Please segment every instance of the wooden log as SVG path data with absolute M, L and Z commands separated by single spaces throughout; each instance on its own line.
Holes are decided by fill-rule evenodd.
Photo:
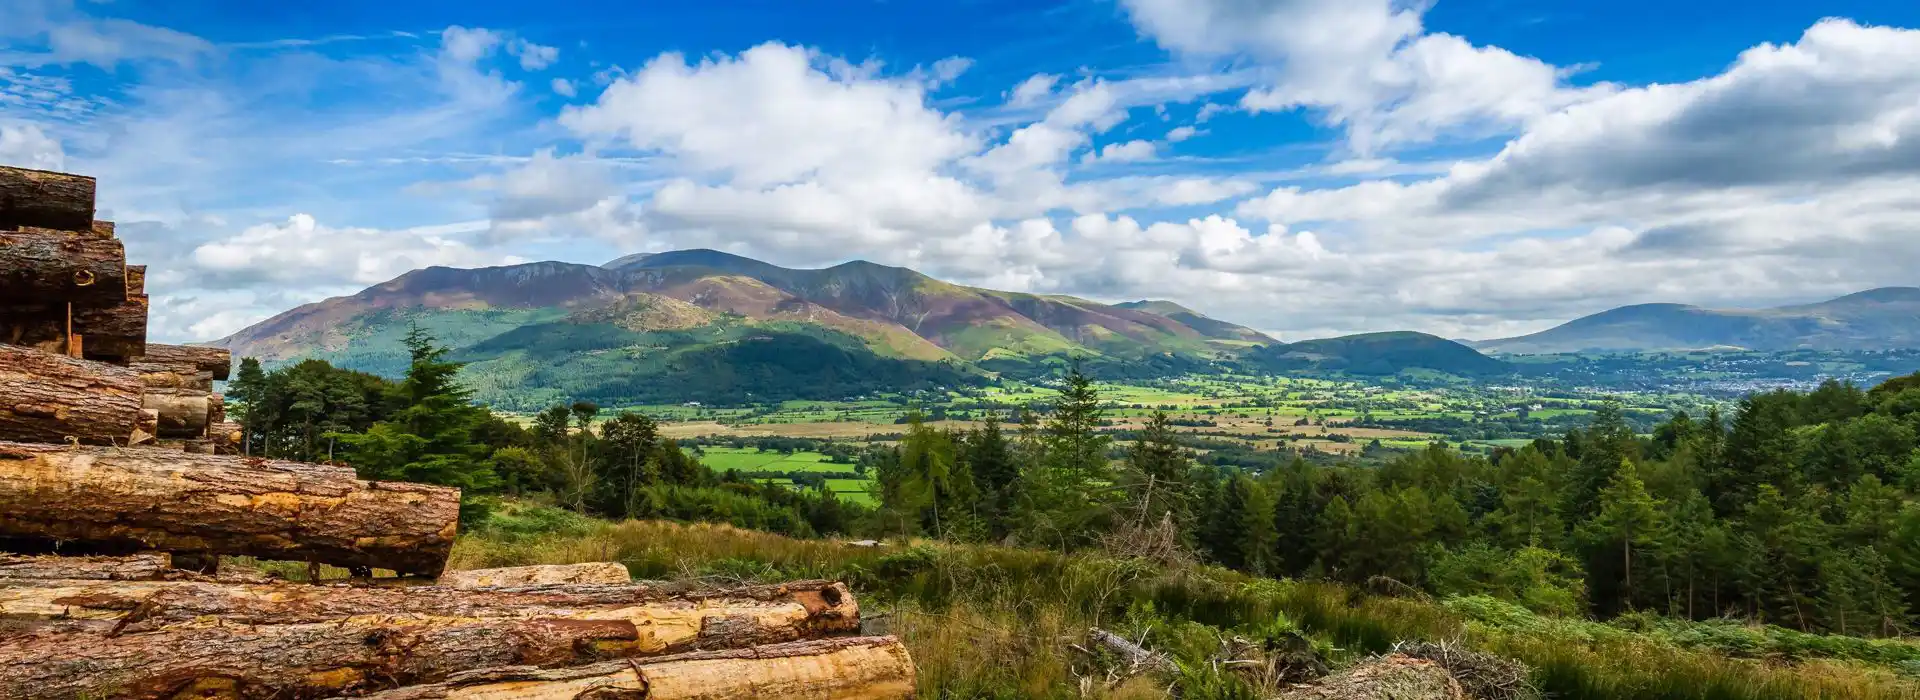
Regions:
M 150 343 L 144 356 L 134 361 L 139 362 L 190 367 L 199 372 L 209 372 L 215 380 L 226 381 L 229 377 L 232 363 L 231 352 L 223 348 L 158 344 Z
M 231 454 L 239 449 L 244 439 L 243 429 L 242 425 L 236 422 L 221 422 L 213 424 L 208 427 L 208 439 L 214 446 L 217 454 Z
M 179 365 L 147 362 L 135 360 L 126 366 L 140 374 L 142 384 L 150 389 L 161 390 L 187 390 L 203 393 L 211 393 L 214 381 L 212 373 L 199 371 Z
M 110 239 L 116 237 L 116 227 L 115 222 L 99 220 L 96 220 L 91 223 L 90 232 L 98 236 Z M 139 266 L 141 267 L 144 272 L 144 266 Z
M 226 406 L 224 395 L 219 393 L 213 393 L 209 395 L 209 425 L 227 422 Z
M 41 227 L 76 232 L 93 232 L 97 181 L 91 177 L 62 173 L 5 166 L 0 166 L 0 229 L 14 229 L 24 226 Z
M 28 632 L 0 641 L 0 697 L 165 699 L 210 696 L 186 693 L 216 681 L 228 691 L 210 697 L 263 698 L 309 698 L 442 681 L 455 672 L 501 666 L 567 666 L 626 656 L 621 652 L 638 634 L 633 623 L 621 620 L 467 620 L 390 618 L 345 620 L 292 625 L 240 626 L 213 620 L 133 634 L 101 634 L 91 629 Z
M 546 669 L 531 667 L 505 668 L 457 674 L 442 683 L 397 689 L 365 696 L 369 700 L 785 700 L 882 700 L 913 697 L 917 673 L 907 649 L 894 637 L 863 637 L 799 642 L 732 650 L 699 652 L 634 661 L 606 662 L 570 668 Z
M 139 446 L 151 443 L 157 439 L 159 415 L 157 411 L 151 409 L 141 408 L 137 425 L 128 442 L 128 447 Z
M 544 565 L 445 572 L 439 579 L 439 585 L 459 589 L 490 588 L 564 584 L 622 584 L 631 582 L 630 572 L 623 564 L 609 562 L 564 565 Z
M 114 306 L 91 308 L 75 308 L 72 313 L 72 330 L 84 338 L 84 358 L 124 364 L 131 358 L 145 355 L 150 300 L 146 294 L 135 294 Z
M 146 293 L 145 281 L 147 265 L 127 265 L 127 292 L 129 296 Z
M 118 304 L 126 298 L 125 251 L 120 241 L 71 234 L 0 231 L 0 300 L 16 303 L 106 305 Z
M 190 390 L 154 389 L 149 387 L 143 397 L 143 408 L 156 411 L 159 419 L 157 435 L 161 438 L 190 439 L 205 436 L 210 417 L 209 394 Z
M 456 489 L 416 484 L 361 481 L 349 468 L 245 458 L 165 452 L 151 449 L 69 448 L 64 446 L 0 442 L 0 535 L 67 540 L 85 544 L 165 551 L 214 552 L 263 558 L 390 569 L 406 574 L 438 575 L 444 567 L 457 527 L 460 492 Z
M 22 347 L 0 346 L 0 439 L 63 443 L 70 437 L 93 444 L 126 444 L 139 425 L 142 391 L 137 375 L 126 369 L 112 365 L 56 355 Z
M 104 556 L 68 556 L 0 554 L 0 581 L 43 580 L 155 580 L 163 578 L 173 569 L 172 556 L 162 552 L 147 552 L 124 557 Z
M 456 619 L 534 619 L 627 620 L 639 630 L 632 646 L 634 653 L 665 653 L 704 648 L 726 648 L 852 633 L 860 629 L 858 604 L 843 584 L 806 580 L 779 585 L 720 588 L 654 584 L 615 586 L 547 586 L 511 589 L 455 589 L 439 586 L 388 587 L 297 584 L 229 585 L 194 581 L 105 582 L 78 580 L 0 581 L 0 619 L 79 619 L 123 622 L 132 629 L 156 628 L 211 617 L 235 624 L 301 624 L 374 616 Z

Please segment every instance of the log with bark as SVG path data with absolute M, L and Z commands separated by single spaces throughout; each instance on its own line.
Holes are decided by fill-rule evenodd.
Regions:
M 0 231 L 0 299 L 12 303 L 70 303 L 101 306 L 118 304 L 126 299 L 126 266 L 124 246 L 116 240 L 54 232 Z
M 456 571 L 447 572 L 440 577 L 439 585 L 458 589 L 514 587 L 565 584 L 623 584 L 631 581 L 630 573 L 624 565 L 612 561 L 564 565 L 543 565 Z
M 110 580 L 117 581 L 156 580 L 164 578 L 173 570 L 172 556 L 162 552 L 148 552 L 127 556 L 69 556 L 0 554 L 0 582 L 28 580 Z
M 224 381 L 229 379 L 232 361 L 231 352 L 223 348 L 158 344 L 149 343 L 144 356 L 135 360 L 137 362 L 183 367 L 191 367 L 193 372 L 210 372 L 213 379 Z
M 71 448 L 65 446 L 0 442 L 0 535 L 69 541 L 94 547 L 220 553 L 356 567 L 388 568 L 404 574 L 438 575 L 444 567 L 457 527 L 460 492 L 456 489 L 415 484 L 362 481 L 349 468 L 224 456 L 198 455 L 149 449 Z
M 111 620 L 135 631 L 161 628 L 208 617 L 236 624 L 303 624 L 382 615 L 429 619 L 520 619 L 625 620 L 637 629 L 631 652 L 649 654 L 772 643 L 858 632 L 860 622 L 857 602 L 843 584 L 820 581 L 728 588 L 657 584 L 610 586 L 544 586 L 508 589 L 454 589 L 438 586 L 387 587 L 298 584 L 229 585 L 195 581 L 0 580 L 0 618 Z
M 137 375 L 126 368 L 47 353 L 30 348 L 0 345 L 0 439 L 60 443 L 72 438 L 82 442 L 100 444 L 127 444 L 141 421 L 142 386 Z
M 92 222 L 90 232 L 94 235 L 110 239 L 115 237 L 116 233 L 116 227 L 115 222 L 109 221 L 97 220 Z
M 190 389 L 169 389 L 147 388 L 143 396 L 143 408 L 156 411 L 159 419 L 157 436 L 161 438 L 190 439 L 205 436 L 210 418 L 210 403 L 209 394 Z
M 145 355 L 149 312 L 149 297 L 145 294 L 132 294 L 117 305 L 83 308 L 76 306 L 72 312 L 72 332 L 84 337 L 84 358 L 125 364 L 130 358 Z
M 0 229 L 16 229 L 20 227 L 40 227 L 76 232 L 91 232 L 95 230 L 94 218 L 97 183 L 94 178 L 71 174 L 4 166 L 0 166 Z
M 734 650 L 699 652 L 634 661 L 608 662 L 562 669 L 506 668 L 458 674 L 441 683 L 393 690 L 365 696 L 370 700 L 819 700 L 883 700 L 911 697 L 915 691 L 916 673 L 908 650 L 893 637 L 863 637 L 799 642 Z
M 128 265 L 126 270 L 127 280 L 127 292 L 129 296 L 146 293 L 145 281 L 147 265 Z
M 139 374 L 144 385 L 150 389 L 181 390 L 189 390 L 204 393 L 211 393 L 214 381 L 212 373 L 200 371 L 182 365 L 148 362 L 137 360 L 131 362 L 126 366 Z
M 209 395 L 209 430 L 211 430 L 211 424 L 223 423 L 227 422 L 226 404 L 224 395 L 219 393 L 213 393 Z
M 304 624 L 244 626 L 211 619 L 143 633 L 119 634 L 90 627 L 27 632 L 0 641 L 0 697 L 160 699 L 182 697 L 182 692 L 217 682 L 235 691 L 227 697 L 266 698 L 311 698 L 445 680 L 453 672 L 513 665 L 569 666 L 622 656 L 638 634 L 633 623 L 622 620 L 481 620 L 367 618 Z
M 242 425 L 236 422 L 222 422 L 213 424 L 208 427 L 208 439 L 214 446 L 217 453 L 224 454 L 239 448 L 244 438 Z
M 787 603 L 772 601 L 774 587 L 758 587 L 767 600 L 744 596 L 695 600 L 677 599 L 586 609 L 551 607 L 549 603 L 613 594 L 607 590 L 572 593 L 554 588 L 624 588 L 631 598 L 664 592 L 640 587 L 541 587 L 511 591 L 316 586 L 299 584 L 240 586 L 190 582 L 0 581 L 0 597 L 8 618 L 93 622 L 92 626 L 54 628 L 0 643 L 0 688 L 50 688 L 49 697 L 169 697 L 199 681 L 222 680 L 240 697 L 309 697 L 441 681 L 454 672 L 513 665 L 570 666 L 608 658 L 636 658 L 703 648 L 728 649 L 789 642 L 847 628 L 811 629 L 804 620 L 781 617 L 783 606 L 796 607 L 796 587 L 845 595 L 843 586 L 810 582 L 787 587 Z M 701 622 L 687 626 L 683 614 L 696 608 L 711 613 Z M 663 644 L 662 631 L 686 632 L 678 643 Z M 168 650 L 193 649 L 191 654 L 168 654 Z

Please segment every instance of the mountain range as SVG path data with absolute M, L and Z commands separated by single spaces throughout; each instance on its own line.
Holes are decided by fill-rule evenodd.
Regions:
M 1622 307 L 1583 317 L 1533 335 L 1468 343 L 1480 351 L 1510 354 L 1736 349 L 1774 351 L 1802 349 L 1823 350 L 1872 350 L 1920 347 L 1920 288 L 1893 287 L 1870 290 L 1812 304 L 1756 309 L 1712 309 L 1680 304 L 1648 304 Z
M 1107 375 L 1165 375 L 1286 347 L 1265 334 L 1162 300 L 1107 304 L 1074 297 L 997 291 L 948 283 L 905 268 L 855 261 L 823 269 L 790 269 L 710 249 L 629 255 L 598 266 L 553 261 L 477 269 L 425 268 L 347 296 L 297 307 L 213 343 L 273 364 L 314 357 L 347 367 L 391 375 L 403 371 L 407 362 L 398 339 L 416 324 L 453 349 L 453 358 L 468 363 L 467 380 L 482 398 L 507 408 L 526 408 L 565 397 L 606 402 L 826 398 L 982 382 L 994 373 L 1049 373 L 1072 357 Z M 1317 364 L 1326 357 L 1295 355 L 1289 364 Z

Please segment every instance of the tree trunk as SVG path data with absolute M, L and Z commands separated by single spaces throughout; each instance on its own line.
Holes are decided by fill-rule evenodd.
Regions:
M 28 580 L 155 580 L 165 577 L 172 569 L 172 558 L 169 554 L 148 552 L 124 557 L 100 556 L 68 556 L 0 554 L 0 582 Z M 0 603 L 0 609 L 4 609 L 4 603 Z
M 211 394 L 214 379 L 212 374 L 181 365 L 135 361 L 128 364 L 129 368 L 140 374 L 142 384 L 150 389 L 186 390 Z
M 276 559 L 392 569 L 401 573 L 437 575 L 443 568 L 456 532 L 460 495 L 457 489 L 416 484 L 361 481 L 350 468 L 142 449 L 87 448 L 0 442 L 0 535 L 60 539 L 101 547 L 222 553 Z
M 209 424 L 210 411 L 208 394 L 189 389 L 147 389 L 143 399 L 143 407 L 158 412 L 158 437 L 164 438 L 185 439 L 197 438 L 205 435 Z
M 567 666 L 626 656 L 638 635 L 634 623 L 623 620 L 481 620 L 360 618 L 295 625 L 241 626 L 204 622 L 117 636 L 92 630 L 31 632 L 0 641 L 0 697 L 161 699 L 181 697 L 182 691 L 223 686 L 232 690 L 230 698 L 310 698 L 442 681 L 455 672 L 502 666 Z
M 228 380 L 232 362 L 231 352 L 223 348 L 158 344 L 149 343 L 144 356 L 135 361 L 139 362 L 189 367 L 195 372 L 210 372 L 213 379 L 223 381 Z
M 70 437 L 94 444 L 127 444 L 140 422 L 142 388 L 136 374 L 118 366 L 55 355 L 23 347 L 0 346 L 0 439 L 63 443 Z
M 53 232 L 39 233 L 0 230 L 0 299 L 48 304 L 69 302 L 95 306 L 106 306 L 120 303 L 126 299 L 126 270 L 124 249 L 120 241 Z
M 860 626 L 858 604 L 843 584 L 815 581 L 735 588 L 689 587 L 657 584 L 545 586 L 510 589 L 454 589 L 441 586 L 376 587 L 299 584 L 230 585 L 191 581 L 107 582 L 75 580 L 0 581 L 0 619 L 85 619 L 124 622 L 132 629 L 148 629 L 212 617 L 234 624 L 307 624 L 371 615 L 453 619 L 539 619 L 628 620 L 640 630 L 634 646 L 643 653 L 659 653 L 701 648 L 728 648 L 857 632 Z
M 91 232 L 95 230 L 94 221 L 96 182 L 93 177 L 12 167 L 0 166 L 0 229 L 14 229 L 24 226 L 39 227 L 76 232 Z
M 610 562 L 580 564 L 530 566 L 445 572 L 439 579 L 439 585 L 461 589 L 515 587 L 562 584 L 622 584 L 631 582 L 630 573 L 624 565 Z
M 123 364 L 131 358 L 145 354 L 149 312 L 149 297 L 145 294 L 130 294 L 123 302 L 112 306 L 92 308 L 75 307 L 72 313 L 72 332 L 84 337 L 84 354 L 86 358 Z
M 366 696 L 370 700 L 811 700 L 834 698 L 853 700 L 886 700 L 914 696 L 916 673 L 908 651 L 894 637 L 865 637 L 790 643 L 735 650 L 699 652 L 627 662 L 608 662 L 563 669 L 505 668 L 459 674 L 442 683 L 394 690 Z

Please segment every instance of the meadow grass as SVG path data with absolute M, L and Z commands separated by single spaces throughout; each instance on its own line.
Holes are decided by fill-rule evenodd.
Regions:
M 622 561 L 637 578 L 751 581 L 821 578 L 844 580 L 855 588 L 870 626 L 903 637 L 920 669 L 920 695 L 927 698 L 991 698 L 1166 697 L 1169 683 L 1137 681 L 1111 688 L 1072 643 L 1097 625 L 1147 639 L 1174 654 L 1190 672 L 1206 665 L 1199 655 L 1227 634 L 1257 638 L 1276 629 L 1298 630 L 1342 662 L 1388 651 L 1401 640 L 1452 641 L 1522 661 L 1535 668 L 1535 681 L 1549 697 L 1717 700 L 1811 698 L 1915 698 L 1920 688 L 1888 668 L 1839 659 L 1744 659 L 1681 646 L 1630 630 L 1599 636 L 1570 634 L 1554 625 L 1504 627 L 1481 624 L 1441 603 L 1367 595 L 1332 583 L 1262 579 L 1215 568 L 1016 548 L 919 542 L 861 549 L 830 540 L 799 540 L 723 526 L 644 522 L 582 524 L 568 519 L 551 535 L 486 528 L 460 538 L 453 555 L 454 568 L 596 561 Z M 1235 680 L 1189 672 L 1170 683 L 1185 698 L 1245 697 Z

